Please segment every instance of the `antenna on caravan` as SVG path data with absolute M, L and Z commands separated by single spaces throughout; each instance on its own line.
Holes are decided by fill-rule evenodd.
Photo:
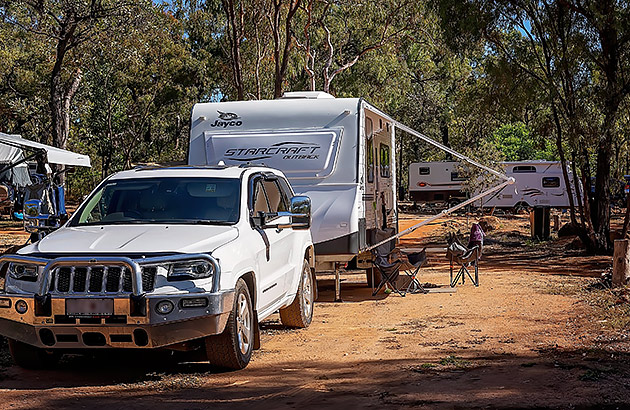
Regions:
M 397 234 L 367 248 L 366 251 L 368 251 L 412 232 L 421 227 L 466 206 L 486 196 L 499 191 L 515 182 L 515 179 L 480 163 L 444 145 L 439 143 L 423 134 L 399 122 L 395 121 L 393 126 L 416 137 L 472 165 L 480 168 L 500 178 L 503 182 L 469 199 L 439 213 L 413 226 L 402 231 Z

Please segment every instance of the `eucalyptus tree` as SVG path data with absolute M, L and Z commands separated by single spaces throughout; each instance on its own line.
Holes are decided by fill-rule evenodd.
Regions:
M 300 6 L 299 22 L 291 33 L 300 51 L 304 69 L 308 79 L 308 88 L 312 90 L 318 88 L 317 83 L 321 84 L 321 89 L 326 92 L 334 92 L 332 84 L 336 77 L 348 71 L 369 54 L 385 49 L 397 55 L 396 45 L 415 29 L 420 29 L 420 16 L 423 3 L 409 0 L 397 1 L 388 0 L 379 2 L 359 2 L 347 0 L 336 1 L 326 0 L 304 0 Z
M 27 32 L 34 34 L 47 44 L 49 51 L 53 53 L 54 59 L 49 75 L 49 105 L 51 124 L 52 144 L 58 147 L 67 148 L 70 125 L 71 103 L 80 86 L 83 76 L 85 46 L 90 44 L 98 32 L 113 32 L 120 17 L 131 17 L 133 6 L 138 2 L 105 0 L 1 0 L 0 7 L 6 21 Z
M 0 131 L 11 133 L 21 134 L 28 138 L 39 140 L 42 136 L 46 136 L 50 121 L 46 96 L 47 90 L 47 73 L 46 66 L 48 58 L 45 51 L 45 46 L 33 35 L 5 21 L 0 21 L 0 77 Z
M 167 161 L 184 159 L 188 133 L 183 132 L 187 127 L 191 107 L 199 94 L 197 87 L 206 73 L 201 65 L 193 57 L 185 38 L 182 23 L 158 7 L 149 7 L 137 17 L 142 20 L 142 24 L 122 26 L 116 33 L 101 36 L 95 40 L 99 46 L 92 48 L 89 56 L 91 63 L 86 71 L 84 92 L 79 95 L 81 103 L 81 117 L 85 120 L 79 138 L 92 148 L 99 159 L 103 177 L 112 172 L 127 168 L 137 162 Z
M 592 212 L 588 211 L 588 201 L 584 197 L 582 213 L 585 231 L 583 238 L 589 250 L 602 253 L 610 251 L 610 160 L 616 135 L 616 116 L 621 103 L 630 91 L 629 60 L 628 55 L 630 44 L 630 6 L 625 2 L 586 0 L 509 0 L 483 1 L 466 2 L 440 1 L 446 28 L 452 33 L 467 33 L 471 37 L 482 36 L 487 40 L 493 52 L 504 57 L 512 64 L 535 79 L 541 89 L 546 90 L 546 97 L 556 130 L 557 149 L 564 163 L 563 139 L 568 132 L 573 160 L 580 153 L 583 178 L 589 183 L 589 148 L 584 142 L 589 140 L 588 134 L 600 120 L 595 116 L 586 117 L 589 123 L 584 123 L 583 113 L 588 111 L 590 105 L 598 105 L 602 115 L 601 129 L 596 138 L 596 192 Z

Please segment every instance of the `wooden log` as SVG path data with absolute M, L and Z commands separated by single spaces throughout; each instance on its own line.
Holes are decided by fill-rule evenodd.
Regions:
M 612 279 L 613 286 L 622 286 L 628 284 L 630 277 L 630 240 L 625 239 L 614 240 L 613 270 Z

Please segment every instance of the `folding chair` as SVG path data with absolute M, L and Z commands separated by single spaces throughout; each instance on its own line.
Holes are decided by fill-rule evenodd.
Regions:
M 373 291 L 372 296 L 375 296 L 386 284 L 390 285 L 393 291 L 404 297 L 405 296 L 405 292 L 398 289 L 396 282 L 400 274 L 400 269 L 404 262 L 398 259 L 390 263 L 388 259 L 392 252 L 390 251 L 391 247 L 389 242 L 374 249 L 373 253 L 374 259 L 372 262 L 375 268 L 380 272 L 381 280 L 378 286 Z M 374 283 L 374 277 L 373 279 L 372 283 Z
M 474 286 L 479 286 L 478 267 L 478 262 L 480 254 L 480 250 L 479 246 L 475 246 L 470 249 L 466 249 L 459 245 L 462 248 L 466 250 L 461 253 L 457 251 L 450 252 L 451 248 L 453 245 L 452 243 L 447 251 L 447 255 L 449 256 L 450 266 L 450 286 L 455 287 L 461 278 L 461 283 L 464 284 L 466 275 L 468 276 Z M 454 263 L 457 263 L 460 267 L 455 277 L 453 276 L 454 268 Z M 474 268 L 474 279 L 469 269 L 472 265 Z
M 413 266 L 414 271 L 410 273 L 406 270 L 404 271 L 406 275 L 411 279 L 406 289 L 406 293 L 429 293 L 420 283 L 417 278 L 417 276 L 421 268 L 427 263 L 426 247 L 422 251 L 406 254 L 408 263 L 409 265 Z

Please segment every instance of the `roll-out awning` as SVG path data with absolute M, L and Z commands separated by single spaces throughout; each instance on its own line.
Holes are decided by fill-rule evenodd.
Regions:
M 41 150 L 45 150 L 47 155 L 47 160 L 49 163 L 73 166 L 92 167 L 89 156 L 76 153 L 44 144 L 24 139 L 19 135 L 0 133 L 0 147 L 7 146 L 14 148 L 18 148 L 26 151 Z M 5 152 L 12 157 L 16 154 L 10 151 L 12 150 L 4 150 L 0 149 L 0 156 Z M 0 158 L 0 161 L 14 159 L 12 158 Z

